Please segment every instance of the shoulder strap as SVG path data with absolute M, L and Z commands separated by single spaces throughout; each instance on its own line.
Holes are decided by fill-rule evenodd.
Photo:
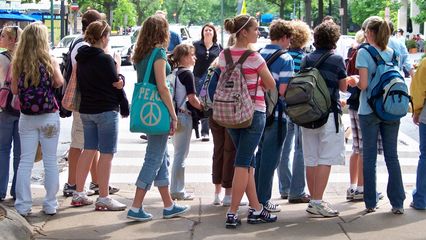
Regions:
M 1 54 L 7 57 L 9 61 L 11 61 L 11 57 L 9 53 L 10 52 L 4 51 L 0 53 Z
M 313 67 L 316 68 L 318 68 L 326 59 L 332 55 L 332 53 L 331 52 L 327 52 L 323 54 L 316 62 Z
M 143 82 L 143 83 L 147 83 L 149 81 L 149 77 L 151 73 L 152 69 L 153 61 L 154 63 L 154 58 L 157 53 L 159 49 L 158 48 L 154 48 L 152 51 L 151 55 L 148 61 L 147 68 L 144 75 Z
M 267 58 L 265 60 L 268 67 L 270 67 L 275 61 L 275 60 L 283 54 L 287 52 L 288 51 L 281 50 L 283 49 L 279 49 L 277 50 L 271 55 Z
M 377 65 L 385 64 L 385 62 L 376 48 L 367 43 L 363 44 L 359 47 L 365 49 L 369 53 L 373 60 L 376 64 Z
M 243 64 L 248 57 L 253 53 L 255 52 L 251 50 L 246 50 L 242 55 L 237 62 L 237 63 L 242 64 Z
M 70 44 L 69 52 L 71 53 L 76 45 L 79 43 L 84 41 L 84 38 L 78 38 L 77 40 L 73 41 L 71 45 Z
M 234 63 L 233 62 L 231 53 L 230 48 L 226 48 L 224 51 L 225 61 L 226 59 L 226 65 L 230 65 Z

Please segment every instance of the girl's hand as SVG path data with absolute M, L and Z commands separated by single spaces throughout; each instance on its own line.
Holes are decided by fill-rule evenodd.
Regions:
M 170 124 L 170 128 L 169 135 L 172 136 L 173 136 L 177 128 L 177 119 L 171 119 Z
M 419 125 L 419 114 L 414 114 L 413 117 L 413 123 L 417 125 Z
M 349 77 L 348 76 L 347 83 L 348 85 L 352 87 L 356 87 L 358 82 L 359 82 L 359 76 L 357 75 L 353 75 Z
M 124 86 L 124 81 L 121 79 L 118 80 L 120 81 L 115 82 L 112 84 L 115 88 L 120 89 L 122 89 Z

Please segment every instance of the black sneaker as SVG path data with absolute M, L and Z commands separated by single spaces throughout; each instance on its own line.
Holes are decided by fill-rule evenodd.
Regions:
M 76 190 L 76 185 L 71 185 L 67 183 L 66 182 L 63 188 L 63 196 L 65 197 L 69 197 L 73 196 L 73 194 Z
M 254 209 L 250 209 L 249 212 L 249 214 L 247 218 L 247 223 L 251 224 L 264 223 L 271 223 L 277 221 L 277 216 L 272 214 L 262 207 L 262 210 L 260 214 L 255 214 L 255 210 Z
M 96 195 L 99 195 L 99 185 L 96 183 L 91 182 L 90 185 L 89 189 L 94 191 L 95 196 Z M 117 193 L 120 189 L 117 187 L 111 186 L 110 184 L 109 189 L 109 194 L 111 195 Z
M 225 227 L 229 229 L 233 229 L 237 228 L 237 226 L 241 224 L 241 221 L 236 214 L 231 213 L 227 213 L 227 221 L 226 219 Z

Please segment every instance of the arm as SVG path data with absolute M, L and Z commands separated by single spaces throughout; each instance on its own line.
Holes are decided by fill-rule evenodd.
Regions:
M 62 86 L 64 82 L 64 80 L 61 72 L 60 69 L 58 62 L 57 62 L 55 57 L 51 56 L 52 63 L 54 72 L 53 73 L 52 79 L 53 81 L 53 86 L 54 88 L 58 88 Z
M 359 82 L 358 80 L 357 87 L 361 90 L 365 90 L 367 88 L 368 84 L 368 69 L 366 68 L 359 68 Z
M 259 74 L 261 78 L 263 83 L 263 87 L 267 90 L 273 89 L 276 85 L 275 81 L 272 76 L 269 70 L 266 66 L 266 64 L 260 69 Z
M 154 69 L 155 79 L 160 96 L 167 108 L 171 117 L 171 122 L 170 135 L 173 135 L 177 126 L 177 118 L 170 93 L 168 88 L 166 84 L 166 71 L 165 73 L 166 65 L 166 60 L 162 59 L 157 59 L 154 63 Z
M 190 94 L 188 95 L 187 95 L 189 103 L 194 107 L 198 109 L 198 110 L 202 110 L 202 107 L 201 103 L 198 98 L 195 94 Z
M 425 80 L 426 68 L 426 60 L 424 59 L 420 64 L 412 80 L 410 87 L 410 93 L 412 97 L 413 101 L 413 120 L 415 124 L 418 124 L 420 114 L 423 108 L 424 102 L 426 98 Z

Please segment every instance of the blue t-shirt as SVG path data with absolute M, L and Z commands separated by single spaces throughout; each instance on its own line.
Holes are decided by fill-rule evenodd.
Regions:
M 340 97 L 339 94 L 339 84 L 340 80 L 345 79 L 347 76 L 346 69 L 343 58 L 339 55 L 333 54 L 327 58 L 318 68 L 322 76 L 326 82 L 330 95 L 333 100 L 337 102 L 337 107 L 340 112 L 341 110 L 340 101 L 338 101 Z M 331 50 L 323 49 L 317 49 L 302 59 L 301 67 L 313 67 L 322 55 Z
M 373 59 L 367 50 L 360 48 L 358 51 L 356 61 L 356 68 L 358 69 L 363 68 L 367 68 L 368 72 L 368 83 L 367 88 L 361 91 L 359 100 L 360 102 L 358 113 L 360 115 L 367 115 L 373 112 L 368 103 L 367 99 L 371 90 L 376 84 L 371 82 L 373 77 L 373 75 L 376 71 L 377 66 Z M 392 48 L 387 48 L 386 50 L 382 51 L 376 48 L 380 54 L 384 61 L 389 62 L 392 60 L 393 52 Z
M 174 48 L 178 45 L 182 43 L 181 37 L 175 32 L 174 31 L 170 31 L 169 44 L 168 49 L 167 49 L 169 53 L 173 52 Z
M 164 59 L 166 62 L 166 67 L 165 72 L 166 70 L 166 75 L 170 74 L 171 70 L 170 64 L 167 62 L 167 58 L 165 49 L 163 48 L 159 48 L 159 50 L 154 58 L 154 60 L 149 78 L 149 83 L 155 84 L 156 85 L 154 69 L 154 64 L 156 60 L 160 59 Z M 152 51 L 140 61 L 135 64 L 137 75 L 137 81 L 138 83 L 143 82 L 144 78 L 144 75 L 147 69 L 149 59 L 151 56 Z
M 288 84 L 289 79 L 293 76 L 294 68 L 294 64 L 293 59 L 289 54 L 285 53 L 279 57 L 270 65 L 269 69 L 273 77 L 276 82 L 277 87 L 281 84 Z M 271 44 L 267 44 L 260 52 L 261 56 L 266 60 L 268 58 L 274 53 L 281 48 L 280 46 Z

